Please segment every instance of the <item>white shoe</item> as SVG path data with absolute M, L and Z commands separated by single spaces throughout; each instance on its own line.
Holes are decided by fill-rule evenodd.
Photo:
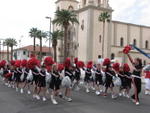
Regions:
M 27 94 L 29 94 L 30 96 L 31 93 L 28 89 Z
M 122 96 L 122 93 L 119 93 L 119 96 Z
M 24 93 L 24 92 L 22 88 L 20 90 L 21 95 L 22 94 Z
M 117 97 L 118 96 L 112 95 L 112 99 L 116 99 Z
M 54 105 L 57 105 L 58 104 L 56 100 L 54 98 L 52 94 L 51 96 L 51 100 Z
M 102 91 L 104 90 L 100 90 L 100 93 L 104 92 Z
M 73 100 L 70 98 L 68 98 L 67 101 L 70 102 Z
M 44 97 L 41 99 L 45 102 L 47 99 Z
M 9 83 L 8 85 L 9 89 L 11 86 Z
M 8 83 L 5 83 L 6 86 L 8 86 Z
M 126 95 L 124 91 L 122 94 L 125 98 Z
M 145 91 L 145 95 L 148 95 L 150 93 L 147 91 Z
M 95 92 L 97 96 L 101 94 L 99 93 L 101 92 L 97 91 Z
M 86 93 L 89 93 L 90 92 L 89 89 L 86 89 Z
M 16 92 L 18 92 L 18 90 L 20 89 L 16 88 Z
M 13 86 L 12 84 L 12 88 L 15 88 L 14 84 Z
M 95 90 L 95 88 L 93 87 L 90 88 L 93 90 Z
M 40 96 L 38 95 L 36 95 L 36 99 L 39 100 L 40 100 Z
M 138 102 L 136 102 L 137 107 L 140 103 Z
M 127 94 L 126 97 L 129 98 L 131 97 Z

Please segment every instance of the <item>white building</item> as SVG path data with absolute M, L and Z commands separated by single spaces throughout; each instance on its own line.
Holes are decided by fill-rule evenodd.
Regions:
M 70 37 L 74 43 L 72 44 L 71 48 L 73 48 L 70 52 L 73 57 L 77 57 L 81 60 L 85 61 L 85 62 L 90 60 L 97 61 L 98 55 L 102 55 L 103 29 L 103 23 L 98 21 L 98 19 L 99 15 L 103 12 L 108 12 L 112 18 L 113 10 L 109 5 L 109 1 L 107 0 L 80 0 L 80 2 L 79 2 L 75 0 L 57 0 L 56 3 L 56 10 L 67 9 L 72 9 L 76 12 L 79 23 L 80 24 L 73 25 L 69 28 L 68 32 L 71 34 Z M 105 24 L 104 43 L 104 57 L 108 57 L 113 59 L 116 58 L 121 62 L 123 61 L 128 62 L 127 58 L 123 53 L 122 51 L 124 47 L 125 46 L 129 44 L 133 44 L 140 48 L 144 50 L 145 52 L 150 53 L 150 27 L 146 26 L 138 25 L 116 21 L 115 21 L 110 18 L 111 20 L 110 22 L 106 22 Z M 149 59 L 144 56 L 136 51 L 132 50 L 134 51 L 131 51 L 131 56 L 134 57 L 138 57 L 142 58 L 144 63 L 150 62 L 149 61 Z M 58 44 L 58 59 L 60 59 L 61 58 L 62 42 Z

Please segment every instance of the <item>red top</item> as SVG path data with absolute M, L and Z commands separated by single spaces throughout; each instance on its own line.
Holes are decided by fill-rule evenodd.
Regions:
M 150 71 L 145 71 L 145 78 L 150 78 Z

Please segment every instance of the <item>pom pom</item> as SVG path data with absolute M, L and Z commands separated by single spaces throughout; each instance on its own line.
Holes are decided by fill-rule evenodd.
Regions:
M 27 60 L 23 59 L 25 60 L 22 60 L 21 65 L 22 67 L 26 67 L 27 65 Z
M 87 68 L 91 68 L 90 69 L 93 67 L 93 62 L 91 61 L 90 60 L 87 64 Z
M 37 66 L 39 61 L 34 57 L 30 59 L 29 59 L 27 63 L 29 69 L 30 68 L 31 69 L 35 68 L 35 66 Z
M 130 69 L 129 65 L 125 63 L 123 66 L 124 73 L 125 72 L 129 72 L 130 70 Z
M 53 58 L 49 56 L 50 57 L 46 57 L 44 60 L 44 64 L 47 66 L 51 66 L 50 65 L 54 64 Z
M 62 64 L 58 64 L 58 71 L 60 71 L 64 70 L 64 65 Z
M 74 63 L 77 64 L 78 60 L 77 56 L 75 59 L 74 57 Z
M 120 66 L 120 64 L 118 63 L 114 63 L 112 67 L 115 71 L 119 72 Z
M 85 62 L 79 61 L 77 63 L 77 67 L 82 68 L 85 66 L 84 63 Z
M 69 68 L 69 67 L 71 64 L 71 59 L 70 58 L 66 58 L 65 62 L 64 63 L 65 68 Z
M 16 67 L 20 67 L 21 65 L 21 60 L 16 60 L 14 66 Z
M 15 63 L 15 61 L 13 60 L 11 60 L 10 63 L 13 67 Z
M 30 58 L 35 58 L 36 57 L 35 54 L 30 54 Z
M 103 66 L 106 66 L 111 64 L 111 62 L 109 58 L 105 58 L 103 64 Z
M 123 52 L 124 54 L 128 54 L 132 48 L 132 47 L 128 45 L 124 47 Z
M 0 68 L 1 68 L 5 67 L 6 63 L 5 59 L 4 61 L 3 59 L 0 63 Z

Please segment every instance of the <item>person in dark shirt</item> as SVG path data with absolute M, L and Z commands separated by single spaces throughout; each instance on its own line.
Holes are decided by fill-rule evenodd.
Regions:
M 133 74 L 132 80 L 134 88 L 134 93 L 131 97 L 133 101 L 133 103 L 134 101 L 136 105 L 139 105 L 139 95 L 141 91 L 141 79 L 142 65 L 142 60 L 139 58 L 135 58 L 133 62 L 133 60 L 129 54 L 127 54 L 127 55 L 129 59 L 132 64 L 133 68 L 134 68 L 133 71 L 132 76 Z

